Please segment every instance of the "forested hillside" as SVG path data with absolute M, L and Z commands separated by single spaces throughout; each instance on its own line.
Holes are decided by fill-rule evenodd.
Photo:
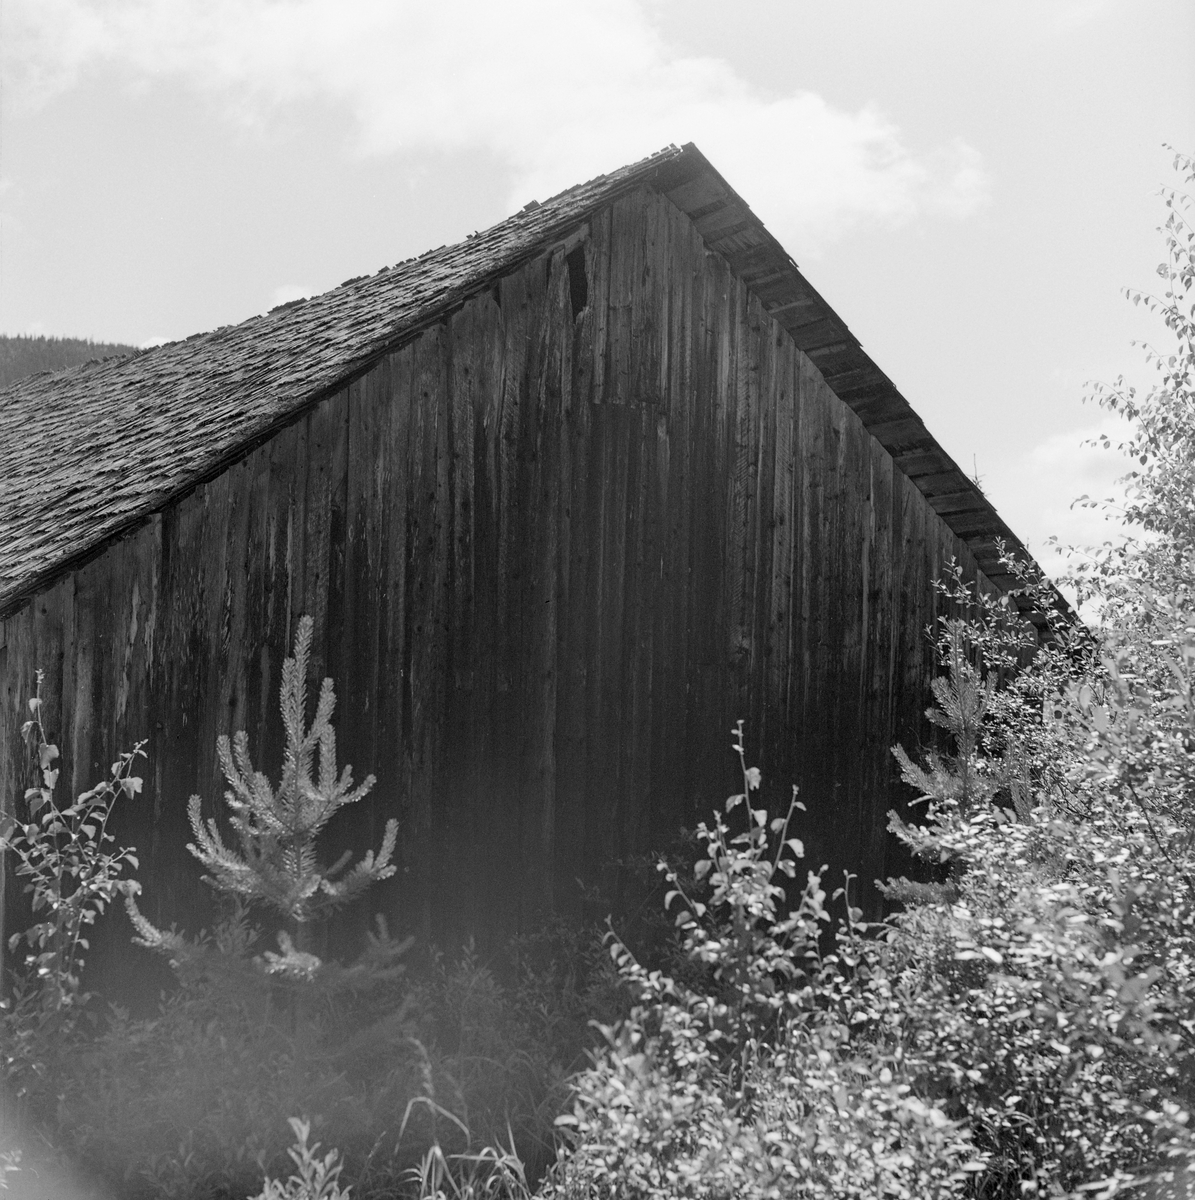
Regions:
M 100 343 L 85 339 L 37 336 L 0 336 L 0 389 L 34 373 L 57 370 L 76 365 L 98 358 L 134 353 L 137 348 L 129 345 Z

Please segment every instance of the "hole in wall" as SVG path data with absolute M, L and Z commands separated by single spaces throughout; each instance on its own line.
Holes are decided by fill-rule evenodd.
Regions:
M 586 308 L 588 301 L 588 283 L 586 271 L 584 245 L 576 247 L 565 257 L 569 275 L 569 285 L 573 320 Z

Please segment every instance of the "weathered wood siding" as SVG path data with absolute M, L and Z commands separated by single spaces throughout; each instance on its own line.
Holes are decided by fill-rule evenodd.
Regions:
M 774 807 L 798 784 L 808 811 L 802 832 L 813 865 L 829 861 L 835 886 L 848 866 L 867 883 L 888 871 L 885 813 L 899 798 L 889 746 L 920 741 L 932 662 L 933 579 L 952 555 L 974 573 L 972 557 L 782 330 L 668 201 L 645 189 L 616 202 L 569 240 L 508 276 L 236 463 L 55 584 L 4 623 L 0 667 L 4 719 L 0 793 L 9 801 L 29 783 L 17 732 L 38 665 L 44 669 L 51 728 L 65 755 L 64 785 L 77 792 L 104 773 L 118 748 L 149 738 L 145 795 L 121 805 L 114 831 L 140 849 L 147 915 L 193 927 L 211 912 L 187 843 L 186 798 L 198 790 L 210 805 L 223 793 L 213 748 L 218 734 L 246 727 L 259 764 L 276 776 L 283 738 L 276 708 L 280 668 L 299 614 L 312 613 L 318 633 L 312 680 L 329 673 L 336 683 L 341 759 L 379 778 L 374 794 L 329 831 L 330 840 L 360 850 L 378 842 L 387 816 L 400 819 L 401 873 L 372 903 L 421 935 L 515 926 L 580 901 L 577 879 L 609 886 L 613 861 L 703 817 L 738 781 L 729 738 L 735 718 L 746 719 L 750 761 L 762 767 Z M 142 960 L 118 917 L 98 940 L 105 979 Z

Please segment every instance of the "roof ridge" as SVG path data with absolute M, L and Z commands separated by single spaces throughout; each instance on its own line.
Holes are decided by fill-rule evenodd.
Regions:
M 22 380 L 0 391 L 0 619 L 53 576 L 213 474 L 463 301 L 553 242 L 629 189 L 647 184 L 685 212 L 709 248 L 718 253 L 809 358 L 951 528 L 971 547 L 984 572 L 1009 591 L 993 546 L 1000 537 L 1028 559 L 1027 551 L 985 498 L 930 435 L 924 423 L 754 213 L 693 144 L 666 147 L 640 160 L 578 184 L 449 245 L 441 246 L 320 292 L 186 338 Z M 106 446 L 102 478 L 95 468 L 97 444 Z M 202 405 L 202 429 L 184 419 Z

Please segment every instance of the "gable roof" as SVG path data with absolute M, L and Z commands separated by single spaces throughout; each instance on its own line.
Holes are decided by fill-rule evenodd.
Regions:
M 313 403 L 344 386 L 386 352 L 405 342 L 620 195 L 645 185 L 666 196 L 691 218 L 708 247 L 720 254 L 821 371 L 833 391 L 854 410 L 951 529 L 970 547 L 984 573 L 1004 591 L 1017 585 L 1001 568 L 997 543 L 1028 560 L 1024 547 L 976 486 L 935 441 L 914 411 L 749 208 L 694 146 L 675 147 L 571 189 L 467 239 L 248 320 L 129 356 L 30 378 L 0 392 L 0 618 L 21 605 L 29 596 L 158 509 L 230 464 Z

